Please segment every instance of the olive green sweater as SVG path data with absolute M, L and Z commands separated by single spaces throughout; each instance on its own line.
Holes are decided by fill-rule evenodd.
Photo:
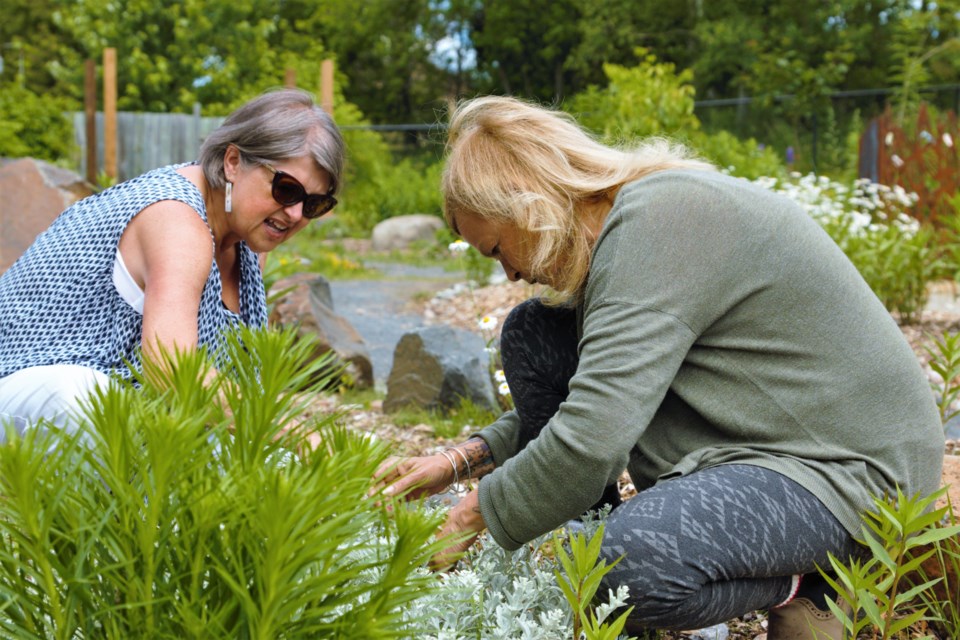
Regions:
M 497 468 L 479 484 L 480 510 L 496 542 L 510 550 L 584 512 L 626 468 L 638 490 L 711 466 L 734 463 L 762 466 L 788 476 L 815 494 L 851 533 L 860 534 L 860 513 L 872 506 L 871 497 L 901 489 L 908 495 L 931 492 L 939 486 L 945 440 L 933 397 L 917 360 L 894 321 L 835 243 L 796 203 L 746 181 L 707 171 L 663 171 L 626 185 L 619 192 L 596 243 L 581 309 L 580 359 L 567 399 L 535 440 L 518 452 L 518 416 L 511 411 L 478 434 L 489 443 Z

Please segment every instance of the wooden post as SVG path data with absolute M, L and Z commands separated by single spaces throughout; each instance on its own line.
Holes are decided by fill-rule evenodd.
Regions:
M 118 176 L 117 161 L 117 65 L 115 48 L 106 48 L 103 53 L 104 113 L 104 170 L 108 178 L 116 180 Z
M 92 184 L 96 184 L 98 171 L 97 160 L 96 108 L 97 100 L 96 74 L 95 63 L 94 59 L 86 59 L 85 64 L 84 101 L 86 149 L 86 180 Z
M 333 116 L 334 104 L 334 61 L 331 59 L 322 60 L 321 67 L 321 106 L 327 113 Z
M 291 89 L 296 87 L 296 70 L 292 68 L 287 68 L 285 72 L 285 77 L 284 86 Z

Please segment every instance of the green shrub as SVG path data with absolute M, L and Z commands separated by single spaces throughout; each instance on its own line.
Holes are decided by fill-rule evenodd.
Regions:
M 773 148 L 760 146 L 753 138 L 743 140 L 726 131 L 710 134 L 698 132 L 690 137 L 687 144 L 701 156 L 732 175 L 746 178 L 751 180 L 765 176 L 781 176 L 785 174 L 786 168 Z
M 793 174 L 784 178 L 759 178 L 756 182 L 780 192 L 795 200 L 826 230 L 845 253 L 889 311 L 899 314 L 901 322 L 910 323 L 917 319 L 927 300 L 927 284 L 944 273 L 943 255 L 946 247 L 933 242 L 934 232 L 905 213 L 917 200 L 898 186 L 892 188 L 859 179 L 850 186 L 833 181 L 823 176 Z
M 372 474 L 386 454 L 383 448 L 333 425 L 334 415 L 303 422 L 308 396 L 297 392 L 322 364 L 304 365 L 312 345 L 294 341 L 292 332 L 245 332 L 228 338 L 226 348 L 236 379 L 218 375 L 207 385 L 203 383 L 211 361 L 199 354 L 179 355 L 167 369 L 146 362 L 142 390 L 118 383 L 91 396 L 76 437 L 51 428 L 31 430 L 0 449 L 0 634 L 11 638 L 388 638 L 408 634 L 412 624 L 402 613 L 413 599 L 428 591 L 435 580 L 416 570 L 437 548 L 428 542 L 439 522 L 421 512 L 397 509 L 390 519 L 369 494 Z M 306 447 L 307 430 L 321 436 L 316 450 Z
M 693 71 L 686 69 L 676 73 L 674 64 L 658 62 L 653 54 L 643 54 L 637 66 L 628 68 L 612 64 L 603 65 L 609 84 L 603 89 L 592 86 L 569 101 L 568 110 L 576 115 L 582 124 L 598 134 L 607 144 L 627 143 L 651 136 L 665 136 L 682 141 L 706 159 L 733 174 L 751 179 L 763 176 L 780 176 L 785 168 L 774 150 L 761 147 L 754 139 L 742 140 L 725 131 L 709 134 L 702 131 L 701 124 L 694 111 Z
M 857 638 L 862 631 L 872 631 L 873 638 L 894 638 L 925 617 L 926 607 L 916 607 L 916 600 L 924 594 L 929 595 L 940 579 L 936 578 L 915 584 L 910 578 L 923 562 L 933 556 L 941 543 L 958 535 L 960 526 L 939 526 L 948 508 L 932 509 L 934 501 L 947 491 L 943 488 L 928 496 L 906 496 L 898 490 L 896 496 L 873 499 L 877 511 L 864 513 L 863 540 L 870 550 L 870 556 L 864 560 L 852 560 L 846 564 L 831 554 L 830 561 L 836 579 L 821 571 L 831 585 L 852 608 L 852 616 L 844 611 L 834 602 L 828 601 L 830 608 L 844 624 L 846 638 Z
M 912 232 L 896 225 L 881 225 L 865 229 L 862 233 L 850 236 L 843 247 L 848 256 L 881 301 L 888 310 L 898 313 L 902 322 L 911 323 L 917 320 L 925 305 L 928 297 L 927 286 L 934 278 L 940 268 L 937 249 L 931 241 L 935 234 L 929 227 L 921 227 Z
M 656 56 L 641 48 L 636 52 L 641 63 L 629 68 L 613 64 L 603 64 L 603 70 L 609 81 L 604 89 L 593 86 L 572 98 L 566 108 L 575 115 L 583 125 L 595 132 L 608 142 L 614 142 L 658 135 L 687 137 L 700 128 L 700 122 L 694 114 L 694 100 L 693 73 L 688 68 L 676 73 L 674 64 L 658 62 Z
M 0 156 L 11 157 L 31 157 L 53 162 L 69 162 L 73 147 L 73 127 L 63 113 L 72 110 L 73 105 L 64 98 L 41 97 L 29 90 L 15 85 L 5 85 L 0 90 Z
M 397 161 L 381 133 L 355 127 L 369 124 L 357 108 L 348 103 L 338 107 L 336 113 L 338 124 L 347 127 L 343 132 L 348 151 L 347 164 L 342 203 L 336 210 L 339 225 L 347 235 L 367 234 L 378 222 L 393 216 L 417 213 L 441 214 L 442 206 L 440 191 L 440 174 L 442 166 L 439 160 L 429 158 L 417 160 L 408 158 Z

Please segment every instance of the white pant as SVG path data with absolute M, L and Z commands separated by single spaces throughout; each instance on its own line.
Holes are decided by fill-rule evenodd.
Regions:
M 11 422 L 20 434 L 42 418 L 70 431 L 73 418 L 81 403 L 95 387 L 109 385 L 109 377 L 96 370 L 77 365 L 52 365 L 23 369 L 0 379 L 0 443 L 6 440 L 4 425 Z

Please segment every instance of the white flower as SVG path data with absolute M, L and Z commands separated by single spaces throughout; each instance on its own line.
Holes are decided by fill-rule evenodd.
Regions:
M 489 354 L 494 354 L 497 352 L 497 348 L 492 346 L 484 347 L 484 351 Z
M 893 144 L 894 140 L 894 136 L 893 132 L 888 132 L 885 137 L 885 142 L 886 146 L 889 146 Z
M 470 246 L 467 242 L 458 239 L 448 245 L 448 250 L 454 253 L 462 253 L 468 250 Z
M 510 390 L 509 385 L 505 382 L 501 382 L 498 388 L 498 391 L 501 396 L 510 396 Z
M 494 378 L 498 383 L 502 383 L 506 382 L 506 377 L 504 371 L 501 369 L 497 369 L 494 374 Z
M 919 136 L 924 142 L 928 143 L 932 142 L 933 138 L 932 134 L 928 130 L 924 130 L 920 132 Z
M 944 132 L 942 135 L 942 140 L 944 144 L 948 147 L 953 147 L 954 143 L 953 139 L 950 133 Z
M 891 161 L 896 168 L 900 168 L 904 166 L 904 162 L 902 158 L 901 158 L 896 154 L 891 155 Z
M 497 318 L 489 315 L 485 315 L 478 321 L 478 325 L 480 329 L 485 330 L 490 330 L 494 329 L 497 325 Z

